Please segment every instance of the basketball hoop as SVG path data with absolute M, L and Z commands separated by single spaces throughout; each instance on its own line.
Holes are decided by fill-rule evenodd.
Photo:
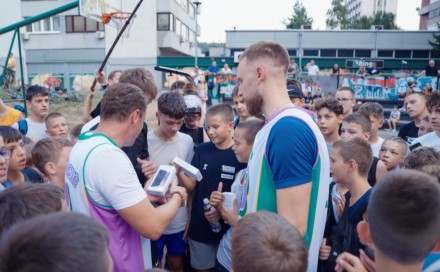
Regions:
M 106 16 L 106 20 L 110 20 L 114 23 L 115 27 L 116 25 L 117 33 L 119 33 L 125 24 L 126 22 L 130 17 L 132 13 L 128 12 L 112 12 L 108 17 L 110 17 L 110 19 L 107 18 L 107 16 Z M 123 38 L 129 38 L 130 30 L 131 26 L 133 22 L 136 17 L 136 13 L 132 18 L 130 22 L 127 26 L 123 34 L 122 35 Z M 103 22 L 105 17 L 104 15 L 106 14 L 103 14 L 102 18 Z

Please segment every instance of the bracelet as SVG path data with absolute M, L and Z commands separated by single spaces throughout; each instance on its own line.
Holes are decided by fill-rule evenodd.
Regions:
M 182 194 L 182 193 L 179 192 L 179 191 L 175 191 L 171 193 L 171 197 L 176 194 L 180 196 L 181 200 L 181 204 L 180 207 L 184 206 L 185 204 L 185 200 Z

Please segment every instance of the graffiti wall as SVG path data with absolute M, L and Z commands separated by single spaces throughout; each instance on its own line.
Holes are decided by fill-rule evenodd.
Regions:
M 68 89 L 71 91 L 82 91 L 89 90 L 93 82 L 94 78 L 94 74 L 92 73 L 73 74 L 69 74 L 69 81 L 68 86 L 64 79 L 64 74 L 60 73 L 41 73 L 39 74 L 28 74 L 28 82 L 32 85 L 38 85 L 46 87 L 50 90 L 54 90 L 57 88 L 64 89 Z

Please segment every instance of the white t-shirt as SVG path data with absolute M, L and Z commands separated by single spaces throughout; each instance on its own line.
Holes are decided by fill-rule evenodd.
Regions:
M 81 130 L 81 134 L 82 133 L 89 131 L 96 125 L 100 122 L 100 115 L 97 116 L 85 124 L 84 125 Z
M 440 138 L 436 132 L 434 131 L 427 134 L 413 140 L 411 146 L 413 146 L 418 143 L 419 143 L 424 147 L 432 147 L 436 149 L 438 151 L 440 151 Z
M 109 251 L 114 263 L 114 271 L 142 271 L 152 267 L 150 244 L 149 239 L 141 237 L 132 226 L 127 223 L 117 211 L 134 206 L 144 200 L 147 196 L 138 179 L 132 164 L 127 156 L 111 139 L 100 133 L 88 132 L 79 136 L 79 140 L 72 149 L 66 166 L 65 177 L 66 184 L 65 188 L 66 194 L 66 201 L 70 210 L 88 215 L 102 224 L 107 230 L 109 237 Z
M 319 67 L 315 64 L 316 65 L 309 65 L 308 68 L 308 74 L 309 76 L 313 76 L 317 75 L 319 71 Z
M 27 132 L 25 136 L 29 138 L 34 142 L 36 142 L 40 140 L 41 139 L 49 137 L 46 133 L 46 127 L 45 122 L 39 123 L 41 122 L 36 122 L 32 120 L 29 117 L 25 119 L 27 123 Z M 12 127 L 16 129 L 18 129 L 18 123 L 15 123 Z
M 188 135 L 180 132 L 177 133 L 175 140 L 171 141 L 164 141 L 157 136 L 154 131 L 150 131 L 147 136 L 148 144 L 149 160 L 158 165 L 168 165 L 176 156 L 190 164 L 194 153 L 194 146 L 192 138 Z M 176 216 L 164 232 L 164 234 L 172 234 L 180 232 L 186 228 L 187 220 L 187 207 L 183 206 L 178 211 Z
M 379 153 L 382 145 L 384 141 L 384 138 L 378 137 L 378 141 L 377 142 L 373 144 L 374 143 L 370 143 L 371 145 L 372 150 L 373 152 L 373 156 L 379 158 Z

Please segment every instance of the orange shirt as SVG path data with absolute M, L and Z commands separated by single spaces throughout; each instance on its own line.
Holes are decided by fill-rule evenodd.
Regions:
M 13 125 L 14 124 L 19 120 L 21 119 L 22 115 L 23 114 L 19 111 L 15 109 L 11 108 L 10 107 L 6 115 L 1 119 L 0 120 L 0 125 L 9 126 Z

